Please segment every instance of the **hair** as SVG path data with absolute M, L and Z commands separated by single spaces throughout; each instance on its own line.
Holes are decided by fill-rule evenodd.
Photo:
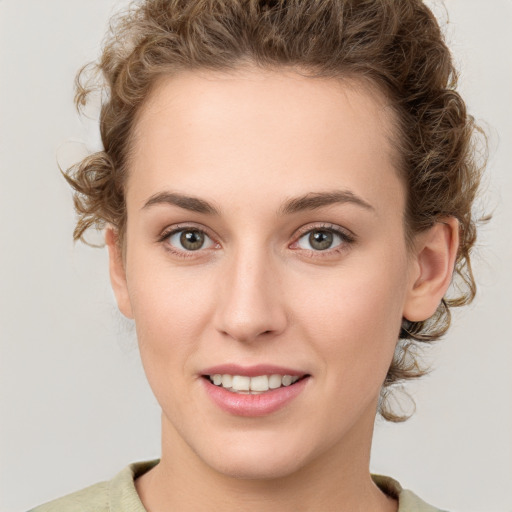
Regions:
M 82 239 L 89 228 L 103 229 L 107 224 L 114 226 L 122 240 L 126 225 L 125 189 L 132 138 L 137 115 L 158 78 L 173 75 L 182 70 L 236 70 L 249 63 L 265 69 L 292 68 L 309 76 L 337 79 L 358 78 L 377 86 L 387 97 L 395 114 L 397 127 L 394 142 L 400 155 L 399 170 L 407 189 L 405 220 L 407 239 L 450 216 L 459 220 L 460 243 L 456 260 L 451 296 L 445 296 L 434 315 L 426 321 L 403 323 L 393 361 L 383 384 L 379 405 L 379 413 L 389 421 L 403 421 L 408 416 L 392 411 L 390 399 L 397 384 L 423 375 L 428 371 L 418 363 L 417 350 L 442 336 L 450 326 L 450 308 L 470 303 L 476 292 L 469 254 L 476 240 L 476 222 L 472 206 L 478 190 L 482 169 L 476 144 L 482 133 L 466 110 L 465 103 L 456 91 L 457 73 L 436 18 L 421 0 L 146 0 L 132 3 L 130 7 L 113 18 L 99 60 L 83 67 L 77 75 L 75 102 L 79 110 L 86 105 L 92 92 L 102 92 L 100 127 L 103 150 L 90 155 L 68 170 L 64 175 L 74 189 L 74 203 L 78 218 L 74 234 L 75 240 Z

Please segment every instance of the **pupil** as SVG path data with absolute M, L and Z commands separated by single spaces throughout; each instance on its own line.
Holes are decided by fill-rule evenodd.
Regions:
M 182 245 L 185 249 L 193 251 L 199 249 L 203 246 L 204 242 L 204 234 L 198 231 L 184 231 L 180 237 L 180 241 Z
M 314 249 L 319 250 L 324 250 L 329 249 L 333 242 L 333 234 L 327 231 L 315 231 L 310 234 L 309 239 L 310 244 Z

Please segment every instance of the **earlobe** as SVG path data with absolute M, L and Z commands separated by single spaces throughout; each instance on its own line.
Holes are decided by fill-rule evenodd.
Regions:
M 132 310 L 128 290 L 126 277 L 125 266 L 118 240 L 118 235 L 116 231 L 113 227 L 109 226 L 105 230 L 105 241 L 108 249 L 109 257 L 109 267 L 111 284 L 117 301 L 118 306 L 122 314 L 128 318 L 133 318 Z
M 414 257 L 414 271 L 411 277 L 411 281 L 406 302 L 404 306 L 403 317 L 410 321 L 416 322 L 423 321 L 431 317 L 437 309 L 449 286 L 451 281 L 459 245 L 459 224 L 456 218 L 451 217 L 438 222 L 434 226 L 424 233 L 419 234 L 417 238 Z

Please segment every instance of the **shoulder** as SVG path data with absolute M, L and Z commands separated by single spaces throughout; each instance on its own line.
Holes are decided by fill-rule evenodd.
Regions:
M 406 489 L 403 489 L 399 482 L 389 477 L 380 475 L 372 475 L 372 478 L 375 484 L 386 494 L 396 499 L 399 503 L 398 512 L 447 512 L 428 504 L 411 491 Z
M 135 488 L 134 479 L 148 471 L 157 464 L 158 460 L 142 462 L 129 465 L 116 475 L 112 480 L 98 483 L 73 493 L 39 506 L 28 512 L 121 512 L 129 510 L 131 512 L 145 512 Z
M 109 482 L 101 482 L 81 490 L 34 508 L 30 512 L 87 512 L 91 511 L 98 512 L 109 512 Z

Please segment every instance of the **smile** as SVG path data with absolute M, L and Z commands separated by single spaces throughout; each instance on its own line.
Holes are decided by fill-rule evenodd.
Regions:
M 274 413 L 290 405 L 302 395 L 311 380 L 311 374 L 299 370 L 272 365 L 263 364 L 250 366 L 243 366 L 232 364 L 225 364 L 205 369 L 200 373 L 206 394 L 221 410 L 233 416 L 246 417 L 260 417 Z
M 242 375 L 220 374 L 215 374 L 206 376 L 213 384 L 234 393 L 249 394 L 259 394 L 283 387 L 287 387 L 298 381 L 302 377 L 296 376 L 275 374 L 265 375 L 259 375 L 251 377 Z

